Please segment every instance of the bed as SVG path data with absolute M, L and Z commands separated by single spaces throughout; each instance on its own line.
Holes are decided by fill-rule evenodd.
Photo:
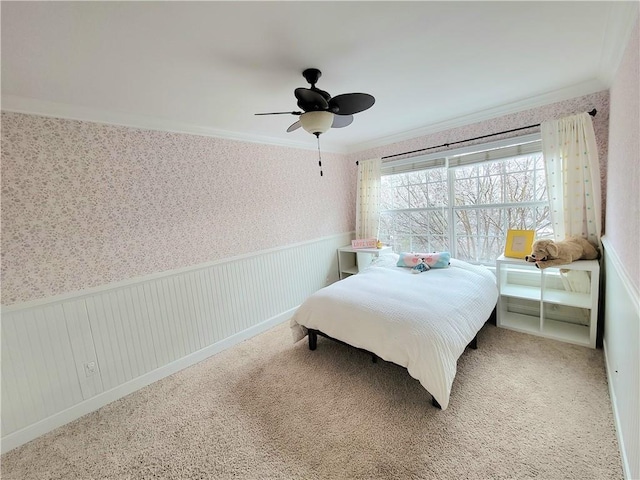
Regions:
M 468 345 L 475 343 L 477 333 L 494 312 L 498 296 L 495 275 L 485 267 L 471 264 L 452 258 L 448 268 L 439 268 L 416 274 L 410 268 L 396 267 L 397 253 L 382 256 L 363 271 L 319 290 L 309 297 L 296 311 L 290 321 L 294 343 L 308 336 L 310 349 L 315 350 L 318 334 L 369 352 L 382 359 L 402 366 L 431 394 L 434 404 L 444 410 L 448 406 L 451 389 L 456 373 L 458 359 Z

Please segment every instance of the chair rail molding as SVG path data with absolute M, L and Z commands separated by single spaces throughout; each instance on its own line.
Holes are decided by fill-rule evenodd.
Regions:
M 2 384 L 2 453 L 10 450 L 134 391 L 200 361 L 289 319 L 299 304 L 315 291 L 338 279 L 336 250 L 353 239 L 353 231 L 287 246 L 270 249 L 223 260 L 140 277 L 68 294 L 3 307 L 1 324 Z

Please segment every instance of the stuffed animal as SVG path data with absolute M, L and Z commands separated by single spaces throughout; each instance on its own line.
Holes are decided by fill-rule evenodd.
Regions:
M 424 258 L 421 258 L 418 264 L 417 264 L 413 267 L 412 268 L 412 273 L 421 273 L 430 270 L 431 267 L 427 264 Z
M 546 239 L 538 240 L 533 243 L 531 255 L 527 255 L 524 259 L 528 262 L 535 263 L 537 268 L 543 269 L 554 266 L 568 264 L 577 260 L 584 259 L 590 260 L 599 258 L 599 252 L 591 243 L 582 237 L 578 236 L 574 236 L 564 240 L 556 242 Z

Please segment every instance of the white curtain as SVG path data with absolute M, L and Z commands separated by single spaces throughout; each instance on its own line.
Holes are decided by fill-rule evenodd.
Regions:
M 547 185 L 551 209 L 551 219 L 553 224 L 555 240 L 562 240 L 573 235 L 581 235 L 599 247 L 601 232 L 601 200 L 599 160 L 591 116 L 587 112 L 555 120 L 541 123 L 542 144 L 547 178 Z
M 599 160 L 591 116 L 587 112 L 541 123 L 542 143 L 554 236 L 556 241 L 575 235 L 579 235 L 591 241 L 596 247 L 600 249 L 601 223 L 601 200 Z M 561 278 L 567 291 L 589 293 L 590 285 L 588 272 L 573 270 L 561 271 Z
M 378 238 L 379 226 L 380 192 L 381 164 L 381 158 L 377 158 L 358 162 L 357 188 L 356 201 L 356 239 Z

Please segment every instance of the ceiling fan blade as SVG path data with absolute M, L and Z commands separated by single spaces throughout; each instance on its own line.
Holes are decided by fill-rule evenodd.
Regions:
M 353 122 L 353 115 L 334 115 L 333 122 L 331 126 L 331 128 L 341 128 L 345 127 L 349 125 Z
M 320 111 L 328 109 L 329 104 L 322 94 L 313 90 L 305 88 L 296 88 L 294 92 L 295 95 L 298 100 L 298 104 L 305 112 L 310 111 Z
M 261 113 L 257 113 L 253 115 L 274 115 L 285 114 L 300 115 L 304 112 L 294 111 L 290 111 L 292 112 L 277 112 Z
M 342 94 L 332 98 L 329 102 L 329 110 L 338 115 L 350 115 L 361 112 L 371 107 L 375 102 L 375 98 L 369 94 L 363 93 L 351 93 L 349 94 Z
M 331 95 L 327 92 L 323 90 L 316 88 L 317 87 L 312 87 L 311 90 L 321 95 L 327 102 L 331 99 Z
M 288 127 L 287 132 L 291 132 L 301 127 L 301 122 L 299 121 L 297 121 Z

